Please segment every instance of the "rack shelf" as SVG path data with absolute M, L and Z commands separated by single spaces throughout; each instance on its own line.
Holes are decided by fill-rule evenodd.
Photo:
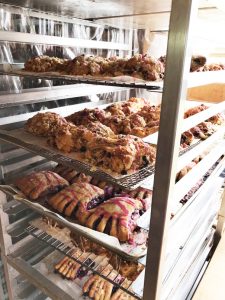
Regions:
M 0 75 L 5 75 L 16 76 L 33 78 L 37 78 L 49 80 L 57 79 L 58 80 L 64 80 L 62 81 L 73 83 L 71 84 L 77 83 L 90 84 L 119 87 L 130 88 L 141 88 L 149 90 L 149 91 L 162 92 L 162 82 L 140 82 L 140 80 L 134 78 L 130 80 L 132 81 L 130 82 L 126 81 L 122 81 L 119 79 L 112 80 L 108 79 L 100 79 L 102 78 L 97 79 L 89 77 L 84 77 L 78 76 L 80 77 L 65 75 L 54 74 L 42 73 L 38 73 L 23 71 L 19 71 L 13 70 L 15 71 L 0 71 Z
M 66 256 L 70 257 L 78 263 L 79 263 L 81 267 L 85 268 L 88 270 L 93 272 L 93 273 L 98 275 L 105 279 L 111 283 L 116 287 L 119 288 L 127 293 L 137 299 L 141 299 L 140 298 L 139 296 L 135 294 L 135 292 L 129 290 L 129 288 L 132 284 L 132 281 L 130 284 L 127 288 L 123 287 L 123 285 L 116 282 L 115 281 L 119 274 L 117 273 L 116 277 L 113 280 L 108 277 L 110 276 L 105 276 L 102 272 L 107 266 L 108 265 L 104 265 L 104 269 L 102 271 L 101 265 L 102 267 L 102 261 L 98 262 L 97 261 L 98 256 L 91 253 L 86 257 L 83 261 L 80 259 L 83 253 L 78 255 L 77 257 L 73 254 L 75 249 L 58 240 L 54 238 L 50 235 L 36 227 L 32 225 L 26 228 L 26 230 L 29 234 L 38 239 L 57 250 Z M 91 263 L 90 260 L 90 256 L 91 258 Z

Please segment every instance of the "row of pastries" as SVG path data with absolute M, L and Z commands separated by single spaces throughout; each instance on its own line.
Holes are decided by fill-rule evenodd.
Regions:
M 131 57 L 127 58 L 114 57 L 106 58 L 100 56 L 82 55 L 77 56 L 73 59 L 64 59 L 56 57 L 50 57 L 45 55 L 33 57 L 25 62 L 24 68 L 26 71 L 37 72 L 57 72 L 68 75 L 84 76 L 89 75 L 94 77 L 105 76 L 111 77 L 120 76 L 129 76 L 143 79 L 149 81 L 155 81 L 164 77 L 166 58 L 166 56 L 162 56 L 158 59 L 146 54 L 136 54 Z M 220 63 L 212 63 L 208 64 L 205 56 L 192 56 L 190 68 L 190 72 L 212 71 L 225 70 L 225 65 Z
M 63 152 L 78 152 L 81 157 L 96 166 L 104 168 L 123 175 L 129 172 L 133 172 L 149 165 L 154 164 L 156 152 L 155 147 L 146 143 L 139 137 L 129 134 L 117 134 L 108 126 L 99 121 L 106 112 L 106 111 L 98 109 L 85 111 L 87 110 L 76 113 L 64 118 L 58 114 L 50 112 L 43 113 L 39 113 L 26 122 L 25 129 L 33 135 L 46 137 L 49 144 Z M 120 106 L 125 110 L 135 111 L 144 106 L 145 100 L 137 98 L 132 98 Z M 149 103 L 145 105 L 151 107 Z M 114 108 L 113 104 L 110 108 Z M 87 117 L 83 116 L 87 113 Z M 83 121 L 78 122 L 79 119 Z M 108 113 L 112 116 L 111 112 Z
M 131 192 L 124 192 L 113 187 L 104 182 L 95 179 L 62 166 L 58 166 L 54 171 L 45 171 L 35 172 L 16 180 L 15 184 L 27 198 L 36 201 L 46 196 L 46 205 L 60 214 L 70 218 L 70 219 L 90 228 L 116 237 L 122 242 L 133 243 L 136 237 L 137 219 L 151 206 L 152 191 L 141 188 Z
M 126 75 L 140 78 L 145 80 L 154 81 L 159 79 L 163 77 L 164 67 L 160 60 L 148 55 L 137 54 L 129 58 L 112 57 L 108 58 L 104 58 L 99 56 L 81 55 L 69 60 L 57 58 L 58 57 L 40 56 L 34 57 L 26 61 L 24 68 L 26 71 L 39 72 L 60 72 L 61 74 L 74 75 L 108 76 L 112 77 L 117 76 L 122 76 Z

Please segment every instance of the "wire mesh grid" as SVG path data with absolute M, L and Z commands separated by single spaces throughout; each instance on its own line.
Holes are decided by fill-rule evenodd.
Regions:
M 118 282 L 117 280 L 120 275 L 115 269 L 111 268 L 109 263 L 103 265 L 102 260 L 99 262 L 96 261 L 98 256 L 91 253 L 86 256 L 84 260 L 81 261 L 81 257 L 84 251 L 75 251 L 80 248 L 73 246 L 69 246 L 58 240 L 54 238 L 50 235 L 36 227 L 31 225 L 24 230 L 29 234 L 38 239 L 62 253 L 75 261 L 82 267 L 91 272 L 98 275 L 109 282 L 115 286 L 113 287 L 120 289 L 130 295 L 137 299 L 141 299 L 141 297 L 131 290 L 132 281 L 128 282 L 125 278 L 122 282 Z M 112 271 L 116 274 L 113 278 L 111 277 Z M 106 274 L 105 270 L 109 267 L 109 271 Z M 90 261 L 90 256 L 92 257 Z
M 19 70 L 17 71 L 15 70 L 7 72 L 5 71 L 0 71 L 1 76 L 2 75 L 12 75 L 32 78 L 37 78 L 49 80 L 57 79 L 62 80 L 66 82 L 75 83 L 94 84 L 108 86 L 114 86 L 132 88 L 141 88 L 158 92 L 162 92 L 161 82 L 159 83 L 154 84 L 146 82 L 139 82 L 133 78 L 133 80 L 129 81 L 116 80 L 91 78 L 79 77 L 72 76 L 66 75 L 51 74 L 27 72 Z
M 100 179 L 108 182 L 123 189 L 132 190 L 140 186 L 141 182 L 146 181 L 146 178 L 152 176 L 154 173 L 154 166 L 149 166 L 142 169 L 138 171 L 133 174 L 128 175 L 118 178 L 116 178 L 105 172 L 98 169 L 97 170 L 87 163 L 70 158 L 53 151 L 51 151 L 40 146 L 24 142 L 24 141 L 9 134 L 11 133 L 0 129 L 0 139 L 14 144 L 32 152 L 47 158 L 51 160 L 68 166 L 68 167 L 72 167 L 76 170 L 92 176 L 94 176 Z

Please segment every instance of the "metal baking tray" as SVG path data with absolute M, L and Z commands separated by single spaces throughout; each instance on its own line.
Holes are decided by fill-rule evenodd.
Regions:
M 100 85 L 116 86 L 120 87 L 137 88 L 143 88 L 161 93 L 162 91 L 163 81 L 147 81 L 129 76 L 107 77 L 101 76 L 95 77 L 90 75 L 84 76 L 67 75 L 63 75 L 57 72 L 40 72 L 42 73 L 20 70 L 12 69 L 12 71 L 9 67 L 7 71 L 0 71 L 0 74 L 5 75 L 10 75 L 26 77 L 31 77 L 44 79 L 49 80 L 57 79 L 62 80 L 73 83 L 95 84 Z
M 0 190 L 7 194 L 11 196 L 16 200 L 27 205 L 28 206 L 41 214 L 55 220 L 60 224 L 64 225 L 72 231 L 76 232 L 81 235 L 106 248 L 119 255 L 125 259 L 131 261 L 135 261 L 146 255 L 147 251 L 146 245 L 142 245 L 138 246 L 132 248 L 130 244 L 126 243 L 120 243 L 118 239 L 112 236 L 94 230 L 78 224 L 73 220 L 69 219 L 71 218 L 64 217 L 55 212 L 50 209 L 52 208 L 47 208 L 46 198 L 39 200 L 39 203 L 30 201 L 30 200 L 24 198 L 20 191 L 13 186 L 9 185 L 0 185 Z
M 81 160 L 76 153 L 65 154 L 53 148 L 48 145 L 45 138 L 39 137 L 35 137 L 27 132 L 23 129 L 18 129 L 9 131 L 4 130 L 0 130 L 0 139 L 10 143 L 12 143 L 25 149 L 59 163 L 72 167 L 76 170 L 109 182 L 121 188 L 131 190 L 136 188 L 141 185 L 141 182 L 146 181 L 146 178 L 153 176 L 154 172 L 154 166 L 152 165 L 139 170 L 134 173 L 126 175 L 120 175 L 116 173 L 110 173 L 110 171 L 106 171 L 93 166 Z

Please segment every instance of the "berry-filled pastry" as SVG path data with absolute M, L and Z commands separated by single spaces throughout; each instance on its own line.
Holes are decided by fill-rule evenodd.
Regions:
M 54 268 L 56 273 L 58 273 L 64 278 L 70 280 L 74 280 L 77 278 L 83 279 L 81 278 L 87 275 L 88 271 L 85 267 L 81 266 L 81 264 L 77 262 L 73 259 L 66 256 L 60 260 L 55 266 Z M 95 264 L 91 259 L 87 258 L 90 254 L 83 252 L 78 248 L 77 248 L 72 255 L 72 257 L 77 258 L 81 263 L 85 261 L 85 264 L 94 267 Z
M 120 189 L 106 182 L 99 179 L 93 177 L 89 175 L 85 175 L 84 173 L 80 173 L 75 170 L 71 168 L 60 164 L 55 167 L 54 172 L 57 173 L 64 178 L 71 184 L 74 183 L 83 182 L 89 183 L 98 187 L 104 190 L 105 195 L 106 199 L 112 197 L 114 193 L 118 193 L 117 194 L 121 192 Z
M 140 187 L 136 189 L 128 193 L 128 194 L 131 198 L 138 199 L 142 202 L 143 208 L 143 212 L 147 211 L 150 208 L 152 200 L 152 192 L 151 190 Z
M 15 185 L 22 191 L 24 195 L 30 199 L 35 200 L 48 194 L 57 192 L 61 190 L 63 188 L 69 185 L 68 181 L 63 178 L 59 175 L 58 174 L 51 171 L 40 171 L 42 172 L 31 173 L 31 174 L 17 180 L 16 179 Z
M 86 220 L 84 224 L 88 227 L 98 231 L 103 232 L 116 237 L 121 241 L 127 241 L 131 238 L 132 234 L 136 227 L 136 222 L 140 215 L 139 212 L 143 207 L 141 201 L 137 200 L 127 197 L 115 197 L 105 202 L 98 206 L 94 209 L 90 211 L 90 214 Z
M 78 178 L 80 173 L 75 170 L 72 168 L 65 166 L 61 164 L 59 164 L 54 168 L 54 172 L 58 174 L 62 177 L 66 179 L 69 183 L 73 183 L 76 182 L 77 178 Z
M 85 157 L 93 163 L 99 166 L 106 168 L 123 175 L 126 175 L 129 170 L 134 171 L 142 168 L 154 162 L 155 158 L 156 152 L 154 147 L 144 142 L 140 139 L 132 136 L 123 136 L 121 135 L 114 139 L 97 138 L 94 142 L 88 144 L 88 151 L 85 152 Z
M 67 123 L 66 119 L 65 119 L 56 113 L 52 112 L 47 112 L 43 113 L 39 113 L 34 116 L 27 121 L 25 125 L 25 130 L 36 136 L 43 136 L 48 137 L 54 135 L 55 131 L 63 125 L 66 125 Z
M 80 183 L 75 183 L 69 186 L 62 190 L 58 193 L 51 197 L 48 202 L 53 208 L 59 212 L 64 214 L 67 216 L 76 218 L 79 222 L 83 223 L 86 219 L 90 213 L 89 211 L 95 207 L 104 200 L 104 191 L 96 186 L 86 183 L 78 182 Z

